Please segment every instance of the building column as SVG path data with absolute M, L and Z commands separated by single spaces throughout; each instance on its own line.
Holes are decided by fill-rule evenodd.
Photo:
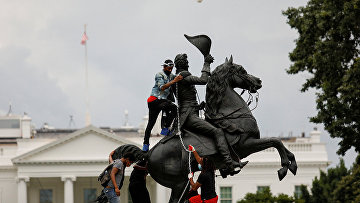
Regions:
M 76 181 L 76 177 L 74 176 L 63 176 L 62 175 L 61 180 L 64 181 L 64 203 L 74 203 L 74 194 L 73 181 Z
M 27 203 L 27 186 L 26 182 L 30 181 L 29 180 L 29 177 L 17 177 L 18 191 L 18 202 L 21 203 Z
M 156 202 L 160 202 L 163 203 L 167 202 L 167 192 L 166 187 L 163 186 L 157 183 L 155 183 L 156 185 Z

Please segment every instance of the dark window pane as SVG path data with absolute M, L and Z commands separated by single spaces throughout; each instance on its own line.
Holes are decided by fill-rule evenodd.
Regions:
M 268 186 L 258 186 L 257 189 L 258 192 L 264 192 L 265 190 L 271 188 Z
M 297 185 L 296 187 L 295 185 L 295 190 L 294 194 L 295 192 L 295 197 L 300 198 L 301 194 L 302 196 L 301 190 L 301 186 Z
M 232 201 L 232 187 L 220 187 L 220 203 L 231 203 Z
M 40 189 L 40 203 L 53 203 L 53 193 L 52 189 Z
M 84 203 L 93 203 L 97 197 L 96 193 L 96 189 L 95 188 L 92 188 L 88 189 L 84 189 Z

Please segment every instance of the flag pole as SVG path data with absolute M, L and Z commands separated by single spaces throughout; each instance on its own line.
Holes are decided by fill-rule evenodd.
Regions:
M 84 44 L 85 52 L 85 84 L 86 82 L 85 86 L 86 90 L 85 89 L 86 95 L 86 113 L 85 122 L 86 126 L 89 126 L 91 123 L 91 117 L 89 111 L 89 97 L 88 80 L 88 64 L 87 47 L 87 43 L 86 40 Z M 86 24 L 84 24 L 84 35 L 86 35 Z

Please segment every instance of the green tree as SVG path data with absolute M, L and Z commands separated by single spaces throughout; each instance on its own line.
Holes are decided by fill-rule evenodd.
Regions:
M 292 197 L 285 194 L 280 194 L 277 196 L 273 196 L 269 188 L 266 188 L 262 191 L 258 191 L 254 194 L 255 193 L 247 193 L 243 199 L 239 201 L 236 202 L 239 203 L 255 203 L 253 202 L 262 203 L 294 203 L 295 201 L 296 200 Z M 296 202 L 299 203 L 301 202 Z
M 275 202 L 278 203 L 292 203 L 296 200 L 294 198 L 285 194 L 280 194 L 276 197 L 275 198 Z
M 312 194 L 310 194 L 306 186 L 302 184 L 300 188 L 301 193 L 299 198 L 295 193 L 293 197 L 289 196 L 285 194 L 280 194 L 277 196 L 273 196 L 269 188 L 264 189 L 263 191 L 259 191 L 255 193 L 247 193 L 245 197 L 236 203 L 252 203 L 256 202 L 267 203 L 329 203 L 327 202 L 336 203 L 341 203 L 345 202 L 354 203 L 360 202 L 360 154 L 359 154 L 351 169 L 349 171 L 345 166 L 343 159 L 340 159 L 340 163 L 334 168 L 329 168 L 326 173 L 320 170 L 320 178 L 316 177 L 313 181 L 311 190 Z
M 308 190 L 306 185 L 302 185 L 301 184 L 300 189 L 301 193 L 299 198 L 296 194 L 294 194 L 295 200 L 296 203 L 311 203 L 311 196 Z
M 272 194 L 269 188 L 266 188 L 262 191 L 258 191 L 254 194 L 255 193 L 247 193 L 243 199 L 237 202 L 238 203 L 251 203 L 255 202 L 270 203 L 274 203 L 275 201 L 275 199 Z
M 360 60 L 359 55 L 360 33 L 360 0 L 309 0 L 305 7 L 293 8 L 289 8 L 282 13 L 288 18 L 288 24 L 293 28 L 297 30 L 299 34 L 295 48 L 289 55 L 290 59 L 293 63 L 287 71 L 290 74 L 296 74 L 302 72 L 307 72 L 310 76 L 303 85 L 301 91 L 304 92 L 312 88 L 317 89 L 317 98 L 316 100 L 318 112 L 316 116 L 309 118 L 311 122 L 324 124 L 325 128 L 334 139 L 336 137 L 341 138 L 340 147 L 337 153 L 343 155 L 353 146 L 357 152 L 360 152 Z
M 334 192 L 334 199 L 338 202 L 340 203 L 345 202 L 351 202 L 353 203 L 360 202 L 360 156 L 359 154 L 351 170 L 350 175 L 346 176 L 339 182 L 337 187 Z
M 342 178 L 350 174 L 348 170 L 345 166 L 343 159 L 340 159 L 340 163 L 334 168 L 332 168 L 328 169 L 327 173 L 320 171 L 320 178 L 315 177 L 315 179 L 313 182 L 311 190 L 312 191 L 312 195 L 310 199 L 311 200 L 310 202 L 318 203 L 319 202 L 335 202 L 336 199 L 333 192 L 334 192 Z

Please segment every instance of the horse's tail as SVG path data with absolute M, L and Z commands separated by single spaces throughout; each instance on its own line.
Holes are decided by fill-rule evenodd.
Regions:
M 138 147 L 134 145 L 130 144 L 126 144 L 119 147 L 115 150 L 113 157 L 113 159 L 117 159 L 122 157 L 124 154 L 129 153 L 133 154 L 135 156 L 136 160 L 143 160 L 148 158 L 148 153 L 143 151 Z

